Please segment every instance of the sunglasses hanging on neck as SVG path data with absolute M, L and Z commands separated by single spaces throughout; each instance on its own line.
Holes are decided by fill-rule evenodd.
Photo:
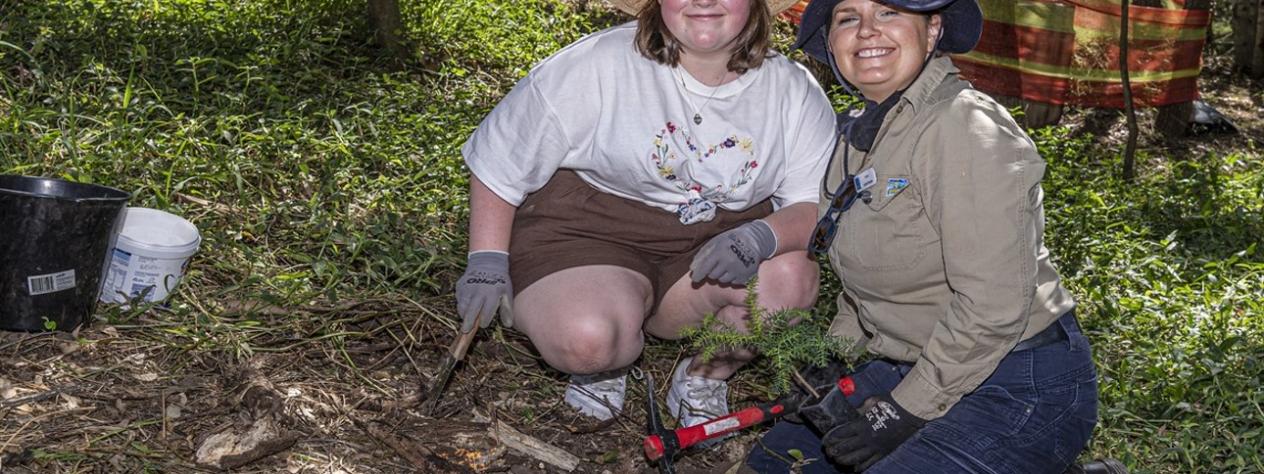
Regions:
M 869 202 L 870 194 L 868 190 L 858 192 L 857 176 L 849 172 L 849 146 L 844 149 L 843 157 L 844 161 L 843 167 L 845 178 L 834 191 L 826 196 L 830 201 L 830 206 L 818 221 L 812 235 L 812 239 L 809 245 L 809 252 L 813 255 L 819 257 L 827 252 L 835 236 L 841 215 L 852 207 L 857 199 Z

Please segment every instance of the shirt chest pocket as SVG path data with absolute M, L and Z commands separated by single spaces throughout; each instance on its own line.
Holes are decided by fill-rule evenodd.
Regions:
M 906 175 L 878 175 L 875 183 L 868 190 L 869 202 L 859 201 L 848 212 L 843 224 L 845 240 L 842 247 L 846 258 L 858 264 L 861 268 L 871 271 L 886 271 L 907 269 L 919 263 L 927 254 L 927 245 L 933 241 L 925 219 L 923 206 L 916 192 L 913 179 Z

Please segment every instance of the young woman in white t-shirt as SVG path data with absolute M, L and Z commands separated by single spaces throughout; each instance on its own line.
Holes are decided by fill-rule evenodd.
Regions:
M 816 219 L 817 187 L 833 143 L 835 117 L 827 98 L 805 68 L 768 49 L 772 16 L 792 5 L 794 0 L 613 0 L 615 5 L 638 20 L 587 36 L 539 63 L 490 113 L 462 149 L 471 176 L 470 254 L 466 271 L 457 284 L 458 309 L 466 332 L 488 324 L 498 309 L 503 323 L 523 331 L 549 365 L 573 376 L 564 399 L 583 413 L 607 420 L 622 410 L 627 369 L 642 353 L 645 333 L 671 340 L 712 312 L 725 322 L 744 328 L 746 282 L 759 276 L 758 301 L 768 309 L 812 307 L 818 290 L 818 265 L 804 252 Z M 685 357 L 673 373 L 667 405 L 685 426 L 728 413 L 726 379 L 755 354 L 736 349 L 706 361 Z

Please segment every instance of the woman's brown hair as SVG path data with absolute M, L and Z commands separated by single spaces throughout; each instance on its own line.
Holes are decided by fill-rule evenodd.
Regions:
M 735 40 L 734 51 L 727 64 L 728 70 L 743 74 L 750 69 L 758 68 L 769 54 L 771 30 L 771 15 L 765 0 L 751 0 L 749 17 L 741 32 Z M 645 3 L 637 17 L 638 25 L 636 36 L 636 46 L 638 51 L 647 58 L 673 67 L 679 64 L 682 47 L 679 41 L 668 29 L 662 16 L 659 0 L 654 0 Z

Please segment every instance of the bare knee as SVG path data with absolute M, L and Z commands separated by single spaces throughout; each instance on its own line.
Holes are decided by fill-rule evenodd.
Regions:
M 647 278 L 629 269 L 606 265 L 595 265 L 569 268 L 547 276 L 524 289 L 515 300 L 515 326 L 527 334 L 546 362 L 559 370 L 573 374 L 590 374 L 624 367 L 632 363 L 639 355 L 643 346 L 641 330 L 652 287 Z
M 723 287 L 709 283 L 697 287 L 692 285 L 688 277 L 684 277 L 669 290 L 660 305 L 658 314 L 646 321 L 645 330 L 657 337 L 671 340 L 678 339 L 681 329 L 697 326 L 705 314 L 714 313 L 718 320 L 741 331 L 745 329 L 745 322 L 749 315 L 745 303 L 745 290 L 737 287 Z M 788 308 L 811 308 L 815 303 L 819 287 L 819 266 L 802 251 L 780 255 L 762 263 L 760 267 L 757 297 L 759 306 L 772 311 Z
M 614 319 L 600 316 L 592 317 L 579 317 L 551 332 L 551 344 L 536 344 L 545 360 L 556 369 L 571 374 L 589 374 L 607 371 L 627 366 L 634 362 L 643 349 L 643 338 L 639 328 L 619 328 Z
M 815 304 L 819 289 L 819 265 L 809 258 L 806 252 L 799 251 L 784 254 L 763 263 L 760 267 L 757 293 L 761 306 L 773 310 L 787 308 L 810 308 Z

